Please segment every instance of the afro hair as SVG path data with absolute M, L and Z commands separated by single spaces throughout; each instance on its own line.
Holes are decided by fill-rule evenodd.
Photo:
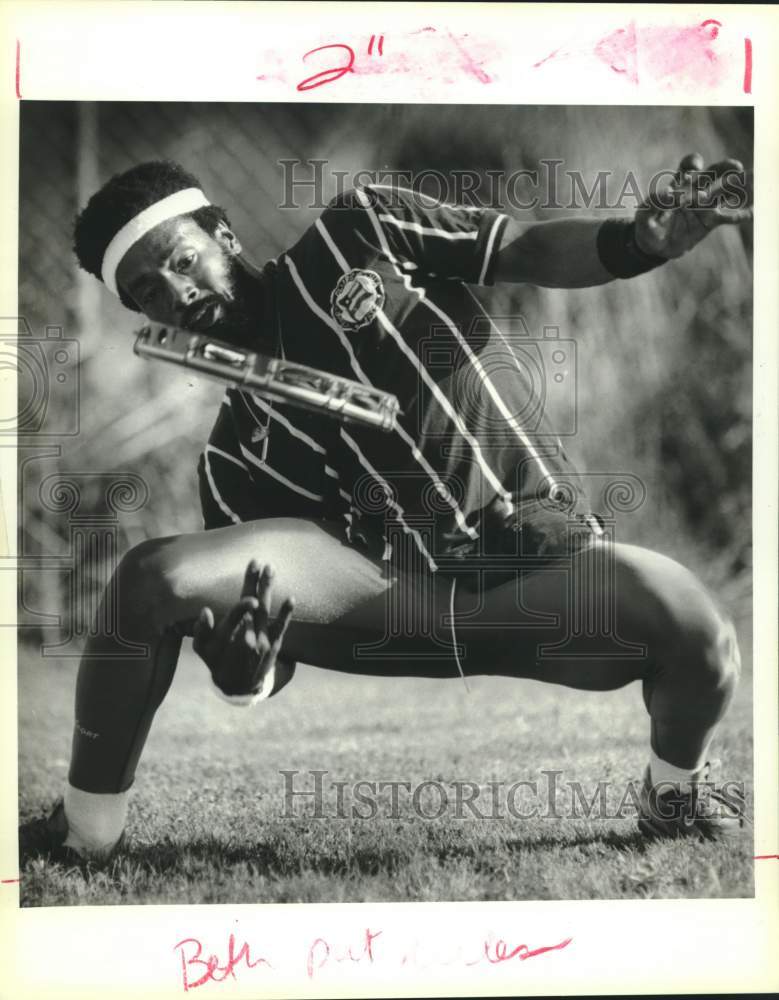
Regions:
M 76 218 L 73 248 L 81 268 L 102 280 L 102 261 L 108 245 L 116 233 L 139 213 L 160 200 L 183 189 L 202 186 L 197 178 L 173 161 L 153 161 L 138 165 L 113 177 L 91 197 L 87 205 Z M 230 224 L 225 212 L 221 207 L 209 205 L 187 214 L 212 236 L 219 223 Z M 120 298 L 124 305 L 138 312 L 137 307 L 120 292 Z

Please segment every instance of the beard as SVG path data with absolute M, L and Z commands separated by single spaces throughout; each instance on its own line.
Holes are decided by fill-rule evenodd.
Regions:
M 185 314 L 183 324 L 186 329 L 223 341 L 237 347 L 254 350 L 267 350 L 272 347 L 267 332 L 262 330 L 262 292 L 257 279 L 251 277 L 237 258 L 225 255 L 229 275 L 228 294 L 215 294 L 197 303 Z

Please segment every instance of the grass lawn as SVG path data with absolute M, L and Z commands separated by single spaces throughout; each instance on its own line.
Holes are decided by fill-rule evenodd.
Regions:
M 61 792 L 67 769 L 76 661 L 45 661 L 21 648 L 19 689 L 20 741 L 21 902 L 23 906 L 136 903 L 317 902 L 707 897 L 750 896 L 753 892 L 751 827 L 735 844 L 648 843 L 637 833 L 629 796 L 622 818 L 571 818 L 549 818 L 550 770 L 559 771 L 554 813 L 570 811 L 570 782 L 578 781 L 590 801 L 600 780 L 611 782 L 606 801 L 613 806 L 622 800 L 627 782 L 639 782 L 648 754 L 648 721 L 637 684 L 609 694 L 582 693 L 535 682 L 489 678 L 473 679 L 469 695 L 461 681 L 354 678 L 303 666 L 281 695 L 250 710 L 234 709 L 212 695 L 204 669 L 190 651 L 183 656 L 171 690 L 157 717 L 132 792 L 127 848 L 106 866 L 82 870 L 50 861 L 36 835 L 34 822 Z M 745 781 L 751 817 L 752 785 L 752 675 L 748 669 L 714 746 L 724 765 L 723 778 Z M 449 802 L 439 819 L 423 818 L 441 810 L 441 785 L 429 787 L 416 800 L 401 787 L 393 813 L 390 787 L 374 797 L 376 816 L 367 820 L 351 814 L 355 802 L 345 790 L 341 817 L 337 817 L 337 782 L 441 782 Z M 311 797 L 285 801 L 285 771 L 297 770 L 294 789 L 313 789 L 313 770 L 323 771 L 323 818 L 316 818 Z M 526 787 L 512 803 L 531 819 L 508 814 L 505 788 L 522 779 L 538 782 L 538 794 Z M 480 819 L 461 801 L 458 814 L 454 782 L 474 782 Z M 494 803 L 487 782 L 505 782 Z M 371 808 L 357 803 L 356 812 L 366 815 Z

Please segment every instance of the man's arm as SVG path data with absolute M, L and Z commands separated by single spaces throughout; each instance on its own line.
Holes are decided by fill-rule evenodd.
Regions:
M 603 220 L 570 218 L 544 222 L 521 223 L 513 219 L 508 222 L 493 274 L 495 282 L 518 282 L 553 288 L 577 288 L 601 285 L 615 279 L 615 275 L 608 271 L 601 261 L 597 249 L 597 236 Z
M 708 186 L 721 180 L 725 174 L 743 175 L 743 166 L 734 159 L 723 160 L 704 171 L 702 158 L 696 153 L 683 158 L 672 184 L 639 207 L 633 221 L 585 219 L 566 219 L 543 222 L 521 223 L 511 219 L 505 228 L 493 275 L 495 282 L 519 282 L 558 288 L 577 288 L 601 285 L 615 279 L 642 273 L 688 251 L 716 227 L 726 224 L 737 224 L 751 217 L 751 210 L 742 205 L 735 208 L 726 204 L 721 196 L 710 205 L 702 198 Z

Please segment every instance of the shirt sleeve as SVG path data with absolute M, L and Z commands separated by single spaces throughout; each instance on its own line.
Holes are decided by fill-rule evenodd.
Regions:
M 322 214 L 321 221 L 325 228 L 342 229 L 345 225 L 351 227 L 362 240 L 372 244 L 391 261 L 408 270 L 418 269 L 433 277 L 454 279 L 477 285 L 492 285 L 497 255 L 509 216 L 488 208 L 444 204 L 418 191 L 382 185 L 367 185 L 346 192 L 333 200 Z

